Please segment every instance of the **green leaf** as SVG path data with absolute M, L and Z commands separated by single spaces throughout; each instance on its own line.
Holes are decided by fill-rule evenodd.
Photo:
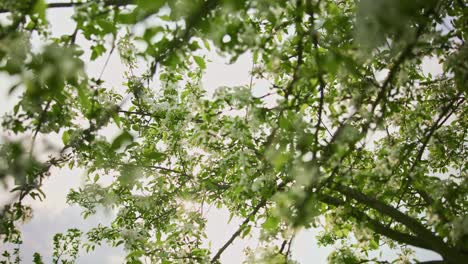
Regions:
M 211 51 L 211 47 L 209 42 L 207 41 L 209 40 L 203 39 L 203 41 L 205 48 L 209 51 Z
M 137 258 L 143 255 L 144 251 L 142 250 L 135 250 L 131 252 L 127 255 L 127 258 L 133 259 L 131 258 Z M 141 262 L 137 260 L 133 260 L 132 264 L 133 263 L 141 263 Z
M 42 261 L 42 257 L 39 253 L 35 252 L 33 255 L 33 263 L 36 264 L 44 264 L 43 259 Z
M 115 151 L 116 150 L 120 148 L 125 144 L 127 143 L 131 143 L 133 140 L 133 136 L 129 133 L 127 131 L 123 131 L 121 134 L 114 139 L 111 145 L 111 149 Z
M 137 0 L 136 3 L 138 7 L 145 11 L 145 13 L 154 13 L 157 11 L 165 4 L 166 0 Z
M 16 104 L 13 109 L 15 115 L 16 114 L 17 114 L 19 110 L 20 106 L 20 104 Z
M 40 19 L 44 21 L 46 20 L 46 15 L 47 5 L 45 1 L 46 0 L 36 0 L 36 1 L 33 8 L 33 12 L 37 14 Z
M 241 238 L 245 238 L 246 236 L 250 234 L 251 228 L 251 227 L 252 226 L 248 225 L 244 227 L 241 233 Z
M 267 230 L 270 231 L 274 231 L 278 228 L 280 221 L 277 217 L 269 216 L 263 224 L 262 227 Z
M 202 57 L 198 56 L 193 56 L 193 57 L 195 61 L 201 69 L 206 69 L 206 65 L 205 61 Z
M 91 47 L 92 50 L 91 57 L 92 62 L 94 60 L 95 60 L 103 54 L 106 50 L 105 46 L 101 44 L 98 44 Z
M 63 132 L 62 137 L 62 142 L 65 144 L 63 145 L 67 145 L 69 144 L 72 131 L 71 130 L 67 130 Z
M 121 119 L 117 112 L 113 112 L 112 114 L 112 118 L 117 126 L 117 127 L 121 128 Z
M 105 19 L 100 19 L 96 21 L 98 22 L 97 23 L 102 29 L 104 34 L 116 32 L 114 31 L 118 28 L 116 28 L 115 24 Z
M 373 239 L 372 238 L 369 242 L 369 246 L 372 250 L 376 250 L 380 247 L 379 246 L 378 242 Z
M 166 159 L 166 155 L 163 153 L 155 151 L 151 151 L 153 152 L 145 153 L 145 157 L 151 160 L 156 162 L 160 162 Z

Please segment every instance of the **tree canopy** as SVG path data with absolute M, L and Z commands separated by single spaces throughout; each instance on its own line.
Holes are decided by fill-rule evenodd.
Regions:
M 467 150 L 468 109 L 466 103 L 468 75 L 468 9 L 464 0 L 117 0 L 84 0 L 50 3 L 45 0 L 5 0 L 0 2 L 0 72 L 14 84 L 3 88 L 18 96 L 17 104 L 3 116 L 0 161 L 0 179 L 13 194 L 11 201 L 1 206 L 0 235 L 4 244 L 22 244 L 20 225 L 34 214 L 27 199 L 48 199 L 41 187 L 53 167 L 84 168 L 88 175 L 84 186 L 69 191 L 66 202 L 82 206 L 84 217 L 94 214 L 99 206 L 118 212 L 110 225 L 101 225 L 87 231 L 72 229 L 54 236 L 54 263 L 73 263 L 81 250 L 92 250 L 104 243 L 125 248 L 127 263 L 219 263 L 223 252 L 237 239 L 248 235 L 253 227 L 261 230 L 259 248 L 248 252 L 247 263 L 296 263 L 291 257 L 290 246 L 296 232 L 302 228 L 320 228 L 319 244 L 338 248 L 328 257 L 329 263 L 388 263 L 368 255 L 386 246 L 401 253 L 395 263 L 411 263 L 411 246 L 430 250 L 440 255 L 444 263 L 464 263 L 468 258 L 468 203 Z M 220 87 L 213 93 L 206 90 L 202 81 L 207 63 L 206 51 L 216 52 L 233 63 L 244 53 L 252 56 L 251 78 L 268 80 L 267 93 L 254 96 L 255 82 L 235 87 Z M 245 219 L 222 248 L 209 248 L 204 243 L 206 220 L 203 213 L 203 205 L 225 206 L 233 216 Z M 110 86 L 104 79 L 88 77 L 86 63 L 116 53 L 126 68 L 125 83 L 118 87 Z M 59 37 L 50 35 L 47 9 L 71 9 L 76 27 Z M 427 58 L 441 65 L 441 74 L 428 74 L 422 69 Z M 18 249 L 3 252 L 1 263 L 19 263 Z M 105 136 L 108 127 L 118 128 L 118 136 L 110 140 Z M 43 263 L 42 255 L 34 254 L 34 263 Z M 31 48 L 37 38 L 43 42 L 40 48 Z M 86 45 L 78 45 L 77 38 L 82 38 Z

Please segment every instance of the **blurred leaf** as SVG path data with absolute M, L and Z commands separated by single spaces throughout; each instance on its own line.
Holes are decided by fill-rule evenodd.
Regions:
M 205 61 L 202 57 L 198 56 L 193 56 L 194 59 L 198 66 L 202 69 L 206 69 L 206 65 Z
M 133 141 L 133 136 L 129 133 L 127 131 L 123 131 L 121 134 L 114 139 L 111 145 L 111 149 L 114 150 L 116 150 L 120 148 L 125 144 L 130 143 Z

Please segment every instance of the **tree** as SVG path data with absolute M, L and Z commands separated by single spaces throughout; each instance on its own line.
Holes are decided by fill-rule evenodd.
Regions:
M 252 263 L 293 263 L 288 246 L 299 228 L 324 227 L 318 241 L 324 245 L 341 245 L 329 258 L 330 263 L 378 263 L 378 259 L 368 259 L 367 254 L 385 245 L 404 254 L 413 246 L 434 251 L 444 259 L 439 263 L 462 263 L 468 259 L 467 130 L 466 84 L 468 80 L 467 13 L 465 1 L 455 0 L 341 0 L 194 0 L 93 0 L 53 3 L 42 0 L 8 0 L 0 2 L 0 9 L 5 17 L 0 29 L 0 70 L 18 82 L 9 91 L 21 94 L 16 105 L 2 120 L 3 132 L 15 135 L 2 143 L 0 173 L 2 181 L 13 177 L 15 184 L 10 190 L 17 196 L 1 211 L 0 233 L 5 243 L 22 243 L 18 225 L 32 215 L 25 198 L 46 198 L 40 187 L 52 168 L 65 166 L 85 168 L 89 175 L 83 188 L 69 191 L 68 202 L 81 205 L 85 217 L 95 212 L 98 205 L 119 211 L 111 226 L 99 226 L 86 233 L 74 229 L 54 237 L 54 261 L 74 262 L 80 248 L 91 250 L 102 243 L 125 246 L 128 263 L 217 263 L 224 250 L 239 237 L 248 235 L 252 227 L 261 227 L 261 249 L 247 257 Z M 252 77 L 270 81 L 269 92 L 259 97 L 252 94 L 253 84 L 218 89 L 214 95 L 207 94 L 201 81 L 207 63 L 201 50 L 214 50 L 234 62 L 243 53 L 253 54 Z M 202 247 L 205 223 L 201 208 L 206 204 L 227 207 L 232 215 L 246 219 L 221 249 Z M 125 87 L 109 87 L 103 79 L 88 78 L 85 68 L 86 62 L 117 51 L 127 70 Z M 47 8 L 73 8 L 76 27 L 67 35 L 50 37 L 46 13 Z M 55 134 L 61 136 L 63 143 L 60 150 L 51 152 L 48 160 L 43 160 L 45 145 L 34 140 L 39 136 L 53 140 Z M 443 72 L 435 77 L 422 71 L 426 58 L 437 60 L 443 67 Z M 111 141 L 103 137 L 103 128 L 116 125 L 121 133 Z M 76 40 L 80 36 L 91 45 L 91 57 L 85 57 Z M 5 251 L 3 263 L 19 261 L 19 252 Z M 39 50 L 30 48 L 33 36 L 39 36 L 46 44 Z M 100 179 L 113 177 L 112 184 L 103 185 Z M 140 34 L 131 29 L 137 24 L 145 28 Z M 35 263 L 42 263 L 41 255 L 35 254 Z

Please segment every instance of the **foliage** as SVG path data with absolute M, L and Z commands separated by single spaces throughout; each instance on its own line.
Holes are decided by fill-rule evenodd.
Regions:
M 217 263 L 222 253 L 236 238 L 248 236 L 253 227 L 261 228 L 261 244 L 258 252 L 250 251 L 247 261 L 258 263 L 292 263 L 289 248 L 295 233 L 304 228 L 321 226 L 320 245 L 342 245 L 328 257 L 330 263 L 379 262 L 367 256 L 385 245 L 401 253 L 400 264 L 412 260 L 408 245 L 435 251 L 448 263 L 461 263 L 468 258 L 467 129 L 466 84 L 468 80 L 467 9 L 464 1 L 456 0 L 341 0 L 194 0 L 91 0 L 49 4 L 44 0 L 7 0 L 0 3 L 0 10 L 5 16 L 0 25 L 0 70 L 17 82 L 9 88 L 10 94 L 21 94 L 16 105 L 2 119 L 3 132 L 13 136 L 4 137 L 0 159 L 0 180 L 15 179 L 11 191 L 17 196 L 1 210 L 0 233 L 4 243 L 21 244 L 20 223 L 30 218 L 32 213 L 26 198 L 46 198 L 40 187 L 52 167 L 79 167 L 87 170 L 87 181 L 82 187 L 69 193 L 68 203 L 82 205 L 84 218 L 94 213 L 99 205 L 118 212 L 111 225 L 96 227 L 84 233 L 75 229 L 55 236 L 53 257 L 56 262 L 73 263 L 81 248 L 92 250 L 103 243 L 125 247 L 127 263 Z M 237 87 L 220 87 L 213 95 L 203 88 L 202 77 L 207 66 L 206 51 L 217 52 L 233 62 L 244 53 L 253 57 L 252 76 L 269 81 L 268 93 L 254 97 L 252 83 Z M 208 248 L 203 244 L 205 224 L 203 208 L 206 203 L 228 208 L 231 214 L 245 220 L 221 249 Z M 121 87 L 111 87 L 102 78 L 90 78 L 86 72 L 86 63 L 118 52 L 126 70 L 126 83 Z M 47 8 L 73 8 L 76 27 L 68 34 L 53 38 L 48 30 Z M 423 69 L 426 59 L 436 60 L 444 68 L 440 75 L 427 74 Z M 62 139 L 62 148 L 54 151 L 37 141 L 37 136 L 52 141 L 59 135 Z M 4 252 L 2 263 L 20 262 L 19 252 Z M 110 141 L 105 135 L 105 128 L 116 127 L 122 132 Z M 44 44 L 39 48 L 32 48 L 34 38 L 40 38 Z M 40 154 L 48 151 L 51 156 L 46 162 Z M 42 263 L 41 255 L 35 254 L 34 263 Z M 77 38 L 90 45 L 78 46 Z
M 79 229 L 69 229 L 65 235 L 60 233 L 56 234 L 53 239 L 54 248 L 53 253 L 53 263 L 59 263 L 65 264 L 70 263 L 74 263 L 78 255 L 80 244 L 80 237 L 82 233 Z

